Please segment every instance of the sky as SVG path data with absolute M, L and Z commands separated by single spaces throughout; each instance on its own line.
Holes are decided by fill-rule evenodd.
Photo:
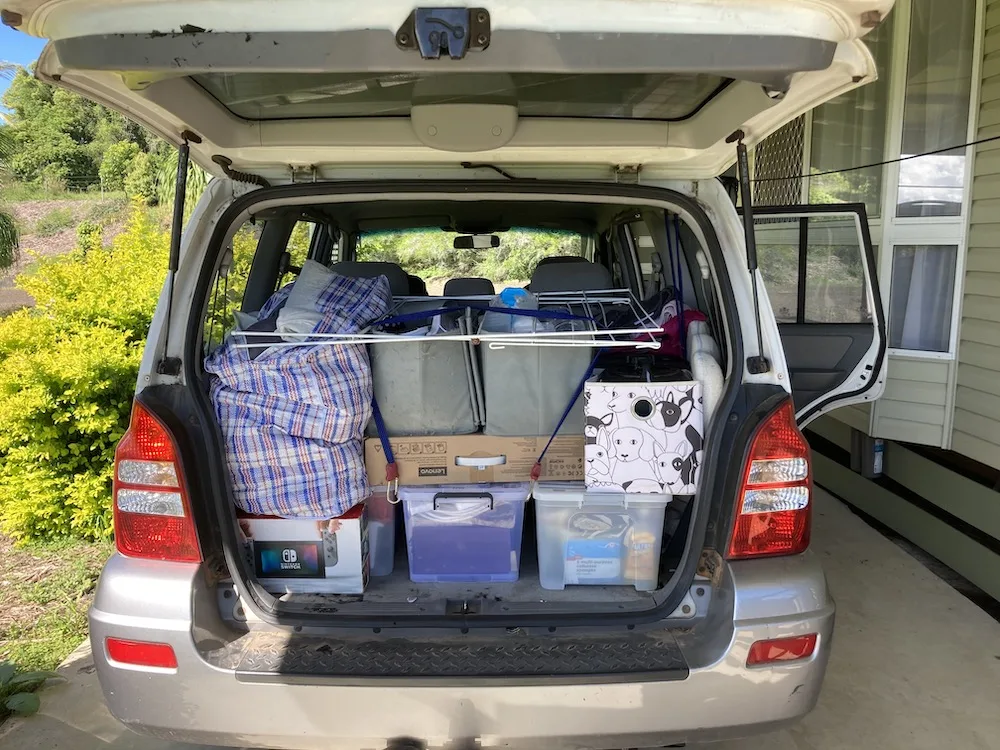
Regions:
M 6 62 L 27 65 L 37 59 L 44 45 L 45 41 L 14 30 L 4 25 L 0 25 L 0 62 Z M 0 76 L 0 98 L 10 82 L 7 77 Z

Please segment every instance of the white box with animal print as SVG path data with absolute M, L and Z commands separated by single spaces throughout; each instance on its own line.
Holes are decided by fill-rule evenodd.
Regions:
M 665 493 L 673 495 L 689 495 L 696 493 L 703 452 L 704 418 L 701 383 L 697 381 L 658 383 L 593 381 L 585 383 L 585 484 L 589 489 L 635 493 Z

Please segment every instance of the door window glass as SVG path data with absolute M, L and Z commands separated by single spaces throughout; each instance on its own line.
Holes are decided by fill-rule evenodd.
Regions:
M 759 270 L 765 283 L 774 314 L 779 323 L 818 323 L 849 324 L 866 323 L 872 320 L 872 312 L 869 305 L 864 268 L 865 257 L 854 213 L 792 217 L 767 217 L 755 218 Z
M 853 215 L 852 216 L 810 217 L 807 222 L 806 271 L 804 275 L 804 323 L 858 323 L 871 321 L 872 315 L 868 306 L 863 265 L 864 259 Z
M 774 315 L 778 323 L 795 323 L 797 319 L 799 270 L 799 218 L 767 218 L 755 220 L 758 260 L 758 267 L 765 284 Z
M 889 319 L 889 346 L 895 348 L 926 351 L 945 352 L 949 350 L 954 298 L 954 282 L 958 247 L 954 245 L 898 245 L 893 250 Z

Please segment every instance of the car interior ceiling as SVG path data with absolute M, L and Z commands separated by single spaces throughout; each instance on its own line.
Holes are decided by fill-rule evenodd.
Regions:
M 304 220 L 313 226 L 307 256 L 343 274 L 357 277 L 388 276 L 394 296 L 427 296 L 426 280 L 392 263 L 355 261 L 358 244 L 368 234 L 383 232 L 441 231 L 442 241 L 449 244 L 457 234 L 499 234 L 502 248 L 504 232 L 517 228 L 577 233 L 585 240 L 580 245 L 590 257 L 553 256 L 540 259 L 531 278 L 533 285 L 547 275 L 583 274 L 580 278 L 594 277 L 586 268 L 593 268 L 600 285 L 588 288 L 609 288 L 605 280 L 630 289 L 638 300 L 647 292 L 651 271 L 648 257 L 640 264 L 640 255 L 660 252 L 648 221 L 665 221 L 671 215 L 638 206 L 548 201 L 369 201 L 271 210 L 255 216 L 257 243 L 240 306 L 244 312 L 257 311 L 274 291 L 295 278 L 300 269 L 290 265 L 286 245 L 293 225 Z M 585 602 L 613 608 L 650 600 L 653 594 L 626 587 L 569 587 L 563 592 L 543 591 L 532 576 L 534 539 L 530 507 L 525 518 L 521 582 L 477 588 L 467 584 L 436 584 L 434 588 L 441 601 L 481 594 L 486 589 L 508 607 L 535 606 L 542 599 L 553 605 Z M 676 234 L 680 247 L 680 270 L 662 262 L 660 288 L 681 287 L 687 306 L 705 313 L 721 349 L 722 371 L 726 371 L 726 346 L 711 279 L 703 278 L 696 255 L 699 246 L 695 234 L 681 221 Z M 661 560 L 661 586 L 667 583 L 682 557 L 691 503 L 677 502 L 668 509 Z M 416 589 L 406 576 L 406 546 L 401 534 L 397 534 L 395 574 L 367 592 L 361 601 L 383 606 L 410 600 Z M 489 295 L 501 291 L 488 278 L 458 277 L 446 281 L 444 295 Z M 308 607 L 315 595 L 286 594 L 280 597 L 291 608 Z M 342 605 L 351 605 L 342 597 L 336 597 Z

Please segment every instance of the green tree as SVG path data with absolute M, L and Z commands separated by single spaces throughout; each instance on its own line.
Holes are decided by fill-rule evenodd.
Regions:
M 125 177 L 133 161 L 140 152 L 139 146 L 135 143 L 130 141 L 120 141 L 110 146 L 104 151 L 99 170 L 100 181 L 103 189 L 110 191 L 119 191 L 124 190 Z
M 131 162 L 124 181 L 124 189 L 130 200 L 137 200 L 147 205 L 153 205 L 157 199 L 157 167 L 153 156 L 145 152 L 138 152 Z
M 8 119 L 17 150 L 10 162 L 11 171 L 20 180 L 45 184 L 50 187 L 62 185 L 77 189 L 84 189 L 97 183 L 106 152 L 118 145 L 132 143 L 138 152 L 150 149 L 150 139 L 142 128 L 121 115 L 65 90 L 55 88 L 34 78 L 27 68 L 18 67 L 11 78 L 11 83 L 3 98 L 3 103 L 11 112 Z
M 4 105 L 12 111 L 9 120 L 16 146 L 10 165 L 15 176 L 26 181 L 40 181 L 43 176 L 49 181 L 61 181 L 74 187 L 84 187 L 97 181 L 97 166 L 86 146 L 92 139 L 99 115 L 97 106 L 70 92 L 56 90 L 37 80 L 25 68 L 18 68 L 3 98 Z

